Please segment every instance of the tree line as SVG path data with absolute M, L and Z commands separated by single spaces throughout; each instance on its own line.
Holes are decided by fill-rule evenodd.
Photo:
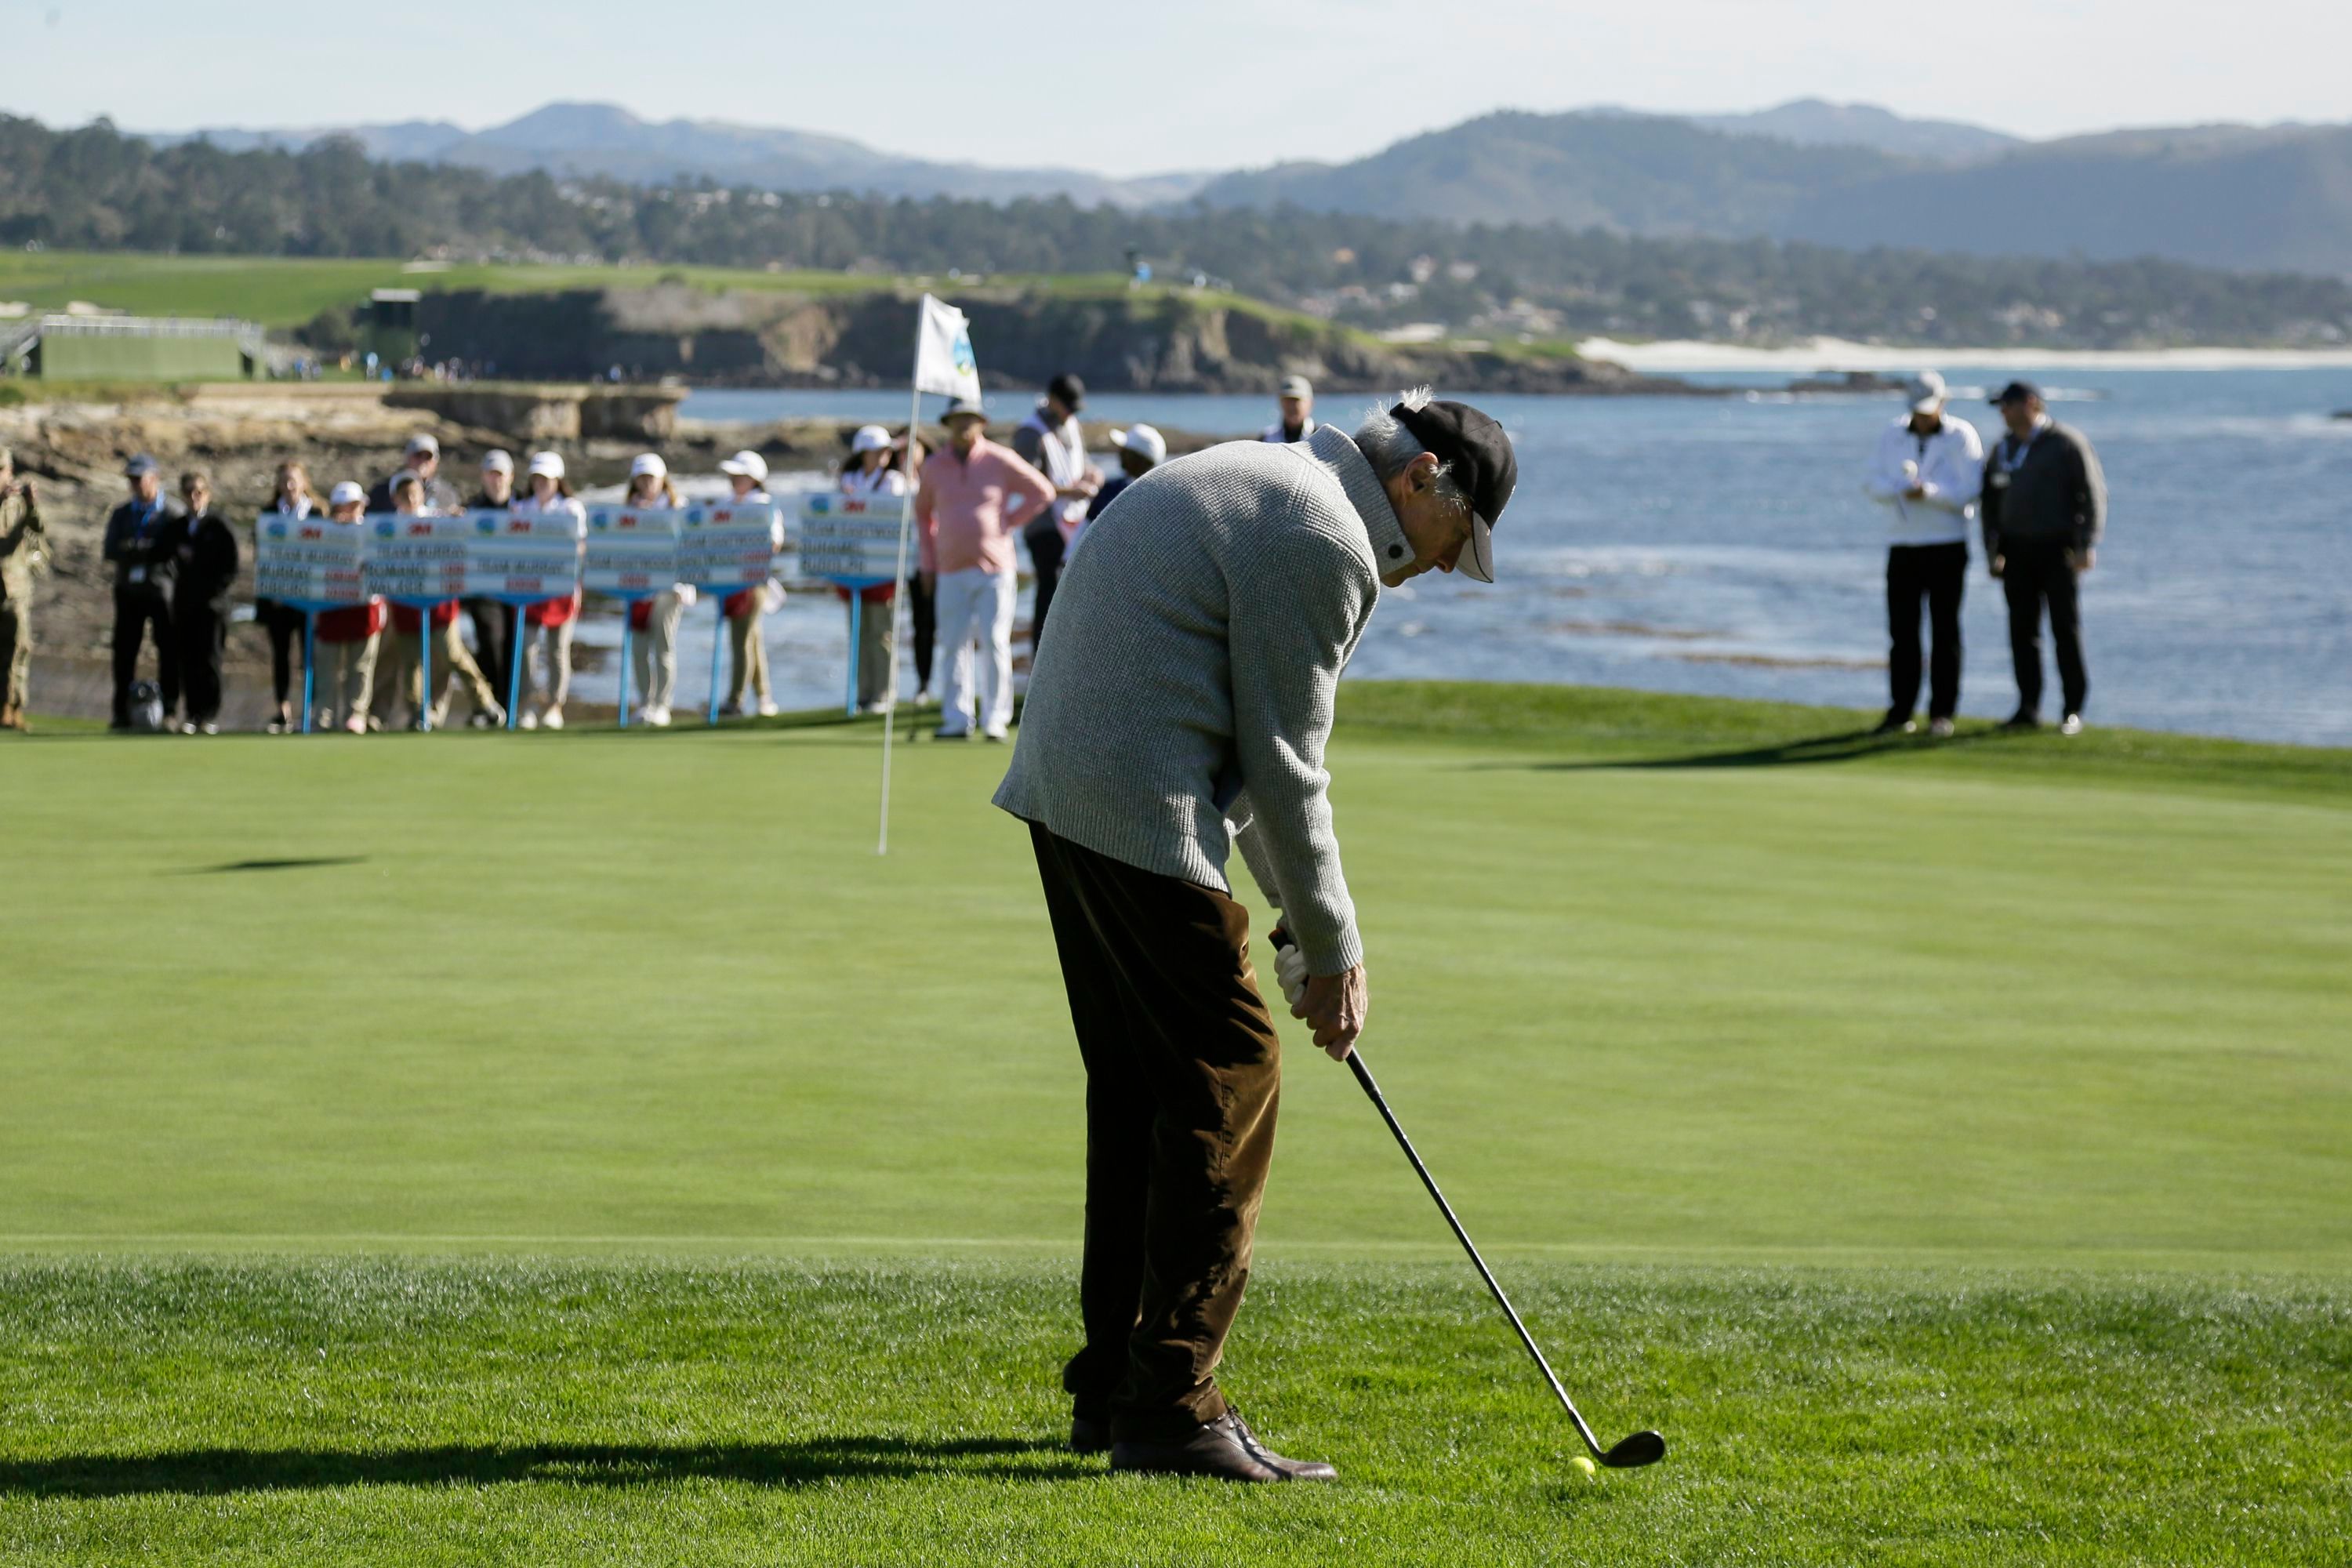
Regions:
M 0 245 L 191 253 L 627 262 L 932 273 L 1104 273 L 1146 259 L 1164 276 L 1206 273 L 1245 293 L 1373 328 L 1436 321 L 1456 334 L 1572 338 L 1593 333 L 1769 342 L 1820 334 L 1921 344 L 2116 347 L 2178 344 L 2328 344 L 2352 338 L 2352 287 L 2343 279 L 2228 272 L 2152 259 L 2123 262 L 1977 258 L 1886 248 L 1853 251 L 1777 241 L 1643 237 L 1543 225 L 1454 225 L 1280 208 L 1186 206 L 1141 213 L 1050 198 L 991 202 L 765 192 L 688 180 L 659 186 L 371 160 L 354 142 L 331 139 L 299 151 L 227 152 L 201 142 L 158 147 L 103 121 L 60 132 L 25 118 L 0 116 Z

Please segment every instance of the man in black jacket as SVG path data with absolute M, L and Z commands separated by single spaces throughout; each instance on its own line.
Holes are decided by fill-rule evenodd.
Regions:
M 2078 576 L 2093 568 L 2106 511 L 2105 480 L 2095 451 L 2083 435 L 2051 419 L 2038 388 L 2014 381 L 1993 398 L 2008 431 L 1986 459 L 1981 501 L 1982 529 L 1991 574 L 2003 583 L 2010 612 L 2011 646 L 2020 707 L 2007 724 L 2012 730 L 2037 729 L 2043 678 L 2039 628 L 2046 607 L 2062 687 L 2063 735 L 2079 734 L 2087 686 L 2078 614 Z
M 168 723 L 179 701 L 178 648 L 172 631 L 170 592 L 177 563 L 171 544 L 181 513 L 162 492 L 161 470 L 152 458 L 142 454 L 131 458 L 123 469 L 131 489 L 130 499 L 110 512 L 103 536 L 102 557 L 115 567 L 115 625 L 113 639 L 113 689 L 110 728 L 118 731 L 131 729 L 130 700 L 142 638 L 152 630 L 157 651 L 158 677 L 164 718 Z
M 186 694 L 185 734 L 217 734 L 223 691 L 222 668 L 233 592 L 239 570 L 239 552 L 235 531 L 213 508 L 208 475 L 193 469 L 181 477 L 181 490 L 184 510 L 169 538 L 175 567 L 172 605 L 173 630 L 178 641 L 182 678 Z
M 492 598 L 468 597 L 462 602 L 475 634 L 474 661 L 498 689 L 505 690 L 513 650 L 518 607 Z M 514 460 L 504 449 L 490 449 L 481 459 L 480 487 L 466 505 L 472 510 L 509 510 L 514 500 Z M 488 712 L 478 710 L 468 721 L 475 728 L 498 728 Z

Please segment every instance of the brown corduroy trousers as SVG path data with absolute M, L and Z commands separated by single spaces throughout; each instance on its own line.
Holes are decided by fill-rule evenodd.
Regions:
M 1126 865 L 1032 826 L 1033 837 L 1087 1082 L 1087 1205 L 1080 1295 L 1086 1344 L 1065 1368 L 1065 1383 L 1081 1416 L 1110 1419 L 1115 1438 L 1139 1441 L 1176 1440 L 1226 1411 L 1213 1375 L 1248 1281 L 1254 1232 L 1272 1154 L 1279 1088 L 1279 1041 L 1250 965 L 1246 909 L 1217 890 Z

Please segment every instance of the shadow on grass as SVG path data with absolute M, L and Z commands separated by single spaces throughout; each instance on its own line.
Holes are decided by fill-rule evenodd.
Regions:
M 1940 752 L 1999 737 L 2000 731 L 1990 729 L 1963 731 L 1948 739 L 1925 741 L 1915 735 L 1881 733 L 1874 729 L 1861 729 L 1771 744 L 1671 757 L 1489 763 L 1488 768 L 1532 771 L 1597 771 L 1689 770 L 1809 765 L 1840 763 L 1895 752 Z
M 468 1486 L 528 1482 L 621 1488 L 697 1479 L 733 1480 L 766 1487 L 800 1488 L 838 1480 L 903 1479 L 948 1474 L 1003 1479 L 1061 1480 L 1099 1475 L 1100 1464 L 1087 1464 L 1053 1439 L 981 1437 L 941 1440 L 875 1436 L 839 1436 L 782 1444 L 638 1445 L 591 1444 L 458 1445 L 376 1451 L 197 1449 L 147 1455 L 74 1455 L 47 1459 L 0 1461 L 0 1496 L 78 1497 L 208 1495 L 323 1489 L 357 1486 Z
M 249 859 L 202 867 L 184 868 L 180 875 L 205 875 L 341 867 L 365 863 L 367 856 L 337 856 L 301 858 Z

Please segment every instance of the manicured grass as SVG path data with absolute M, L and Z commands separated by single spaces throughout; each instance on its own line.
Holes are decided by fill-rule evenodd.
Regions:
M 2126 733 L 1865 743 L 1857 715 L 1628 693 L 1349 685 L 1334 758 L 1336 812 L 1371 953 L 1370 1059 L 1409 1128 L 1609 1434 L 1655 1422 L 1676 1445 L 1661 1471 L 1591 1485 L 1563 1468 L 1567 1435 L 1346 1072 L 1295 1045 L 1255 1288 L 1228 1382 L 1276 1437 L 1342 1462 L 1349 1485 L 1307 1500 L 1092 1480 L 1052 1449 L 1078 1213 L 1079 1076 L 1024 833 L 985 804 L 1004 752 L 923 743 L 900 751 L 891 857 L 872 855 L 876 730 L 840 723 L 557 735 L 134 741 L 64 731 L 0 747 L 12 810 L 0 1039 L 0 1555 L 249 1561 L 1146 1561 L 1893 1563 L 2323 1561 L 2352 1468 L 2352 1032 L 2344 1027 L 2352 931 L 2352 754 Z
M 1267 1433 L 1344 1466 L 1339 1488 L 1240 1494 L 1213 1483 L 1116 1477 L 1059 1448 L 1066 1418 L 1053 1391 L 1075 1281 L 1066 1265 L 747 1262 L 705 1267 L 515 1263 L 30 1264 L 0 1273 L 1 1558 L 8 1561 L 441 1563 L 2323 1563 L 2340 1552 L 2352 1446 L 2340 1399 L 2352 1352 L 2352 1292 L 2332 1286 L 1896 1273 L 1872 1277 L 1550 1266 L 1519 1275 L 1524 1303 L 1603 1421 L 1657 1420 L 1675 1446 L 1658 1468 L 1586 1479 L 1568 1464 L 1575 1443 L 1465 1272 L 1430 1265 L 1273 1265 L 1261 1274 L 1226 1375 Z
M 992 274 L 978 284 L 940 275 L 912 278 L 850 272 L 668 265 L 621 266 L 529 263 L 456 263 L 416 269 L 398 259 L 164 255 L 131 252 L 0 251 L 0 298 L 24 300 L 37 310 L 60 310 L 71 300 L 85 300 L 142 315 L 229 316 L 286 329 L 309 321 L 323 309 L 356 306 L 378 288 L 523 293 L 574 289 L 640 289 L 677 282 L 712 292 L 734 289 L 827 294 L 923 286 L 951 297 L 974 289 L 1030 290 L 1060 298 L 1132 301 L 1179 297 L 1205 305 L 1244 310 L 1321 335 L 1334 330 L 1314 318 L 1230 293 L 1162 282 L 1134 288 L 1119 274 Z

